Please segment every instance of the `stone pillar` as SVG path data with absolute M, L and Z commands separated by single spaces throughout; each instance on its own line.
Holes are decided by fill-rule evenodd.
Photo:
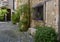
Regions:
M 58 4 L 58 0 L 51 0 L 47 2 L 46 3 L 46 18 L 45 23 L 46 21 L 46 26 L 50 26 L 53 27 L 58 33 L 58 22 L 59 14 L 59 10 L 58 6 L 59 8 Z

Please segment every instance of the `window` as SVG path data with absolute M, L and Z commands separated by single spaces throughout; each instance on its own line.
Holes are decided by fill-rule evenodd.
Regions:
M 34 20 L 43 20 L 43 6 L 44 5 L 40 6 L 34 8 L 33 17 Z

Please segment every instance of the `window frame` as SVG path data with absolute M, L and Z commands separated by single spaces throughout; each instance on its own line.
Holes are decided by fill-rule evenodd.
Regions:
M 38 6 L 33 8 L 33 16 L 32 15 L 33 20 L 42 20 L 43 22 L 44 18 L 44 4 L 40 6 Z M 34 12 L 35 8 L 37 8 L 38 7 L 42 7 L 43 11 L 42 9 L 43 13 L 43 17 L 39 18 L 33 17 L 34 15 Z

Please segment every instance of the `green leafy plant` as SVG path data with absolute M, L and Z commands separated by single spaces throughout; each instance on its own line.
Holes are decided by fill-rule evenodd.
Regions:
M 12 14 L 12 23 L 15 24 L 16 24 L 16 15 L 14 14 Z
M 20 22 L 19 22 L 19 29 L 20 31 L 27 31 L 29 26 L 29 5 L 25 4 L 24 5 L 20 6 L 21 8 L 20 8 L 21 14 L 20 14 L 20 17 L 22 16 L 22 19 L 20 18 Z M 22 16 L 23 15 L 23 16 Z
M 28 29 L 29 21 L 29 5 L 27 4 L 23 4 L 25 5 L 22 5 L 19 7 L 18 8 L 15 12 L 16 13 L 12 14 L 12 23 L 15 24 L 18 22 L 19 24 L 19 30 L 24 31 L 26 31 Z M 23 18 L 21 20 L 21 16 L 23 15 Z
M 7 10 L 8 9 L 0 9 L 0 21 L 3 21 L 4 19 L 4 15 L 6 15 L 8 13 Z
M 0 21 L 4 21 L 4 16 L 0 16 Z
M 14 12 L 16 13 L 12 14 L 12 23 L 15 24 L 19 22 L 20 20 L 20 16 L 21 12 L 19 8 Z
M 20 19 L 20 15 L 15 13 L 16 14 L 12 14 L 12 23 L 14 24 L 18 23 Z
M 27 17 L 26 19 L 27 16 L 24 15 L 24 17 L 21 21 L 20 19 L 19 25 L 20 29 L 19 27 L 20 31 L 27 31 L 28 29 L 29 22 Z
M 57 34 L 53 28 L 49 27 L 37 27 L 37 30 L 35 36 L 35 42 L 57 42 Z
M 0 9 L 0 16 L 4 16 L 7 12 L 7 10 L 5 9 Z

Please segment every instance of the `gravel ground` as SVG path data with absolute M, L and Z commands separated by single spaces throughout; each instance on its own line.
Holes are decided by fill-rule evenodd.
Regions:
M 28 34 L 28 32 L 19 32 L 18 30 L 18 26 L 16 25 L 14 25 L 10 22 L 0 22 L 0 42 L 33 42 L 33 37 Z

